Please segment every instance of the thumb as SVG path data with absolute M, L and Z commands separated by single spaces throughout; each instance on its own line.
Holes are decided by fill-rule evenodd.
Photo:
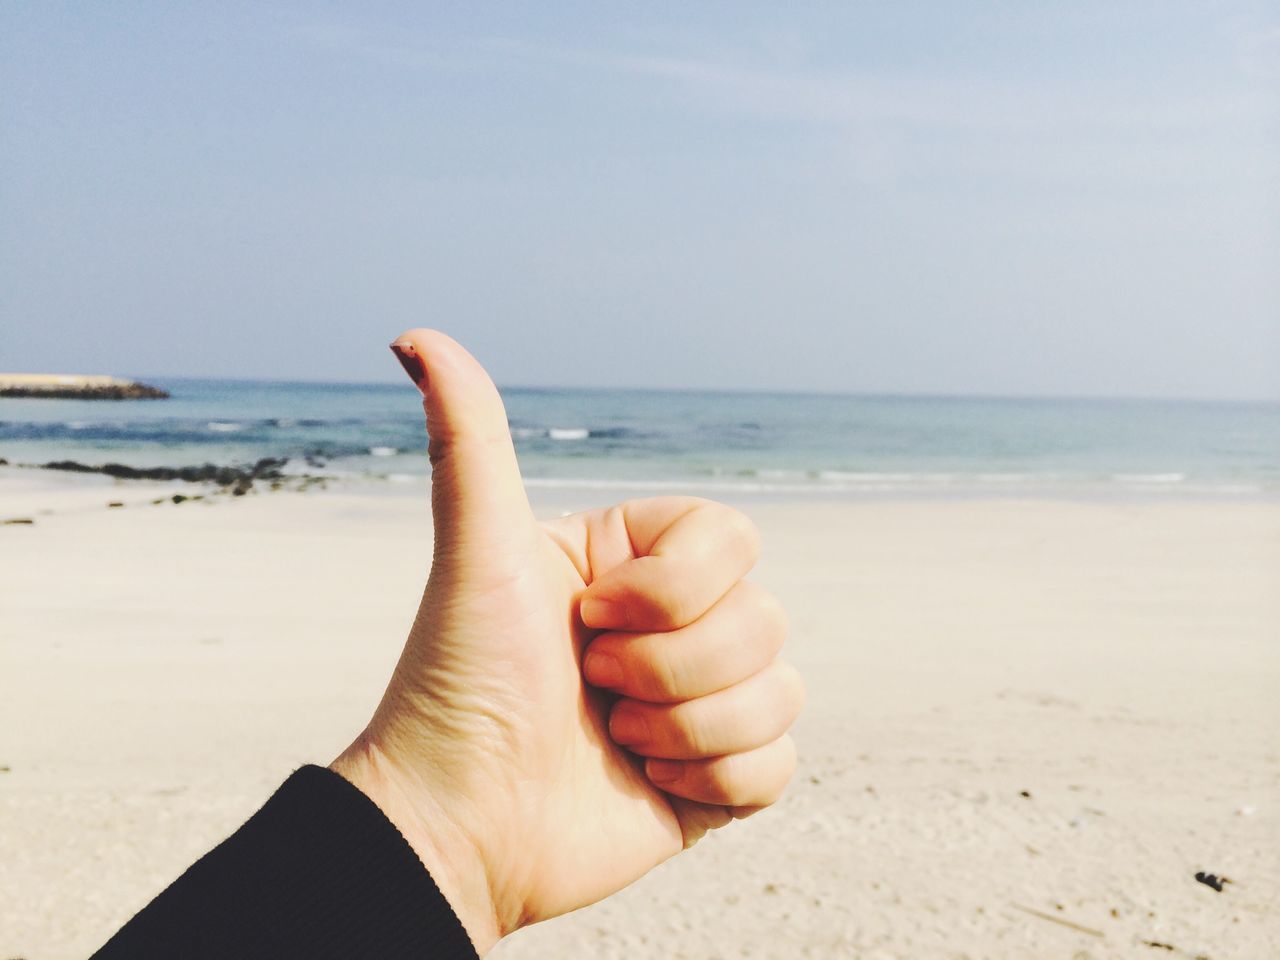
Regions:
M 519 471 L 503 402 L 487 372 L 464 348 L 441 331 L 414 328 L 398 337 L 390 346 L 424 396 L 432 476 L 432 500 L 436 558 L 473 554 L 478 559 L 493 560 L 493 551 L 530 531 L 533 519 Z

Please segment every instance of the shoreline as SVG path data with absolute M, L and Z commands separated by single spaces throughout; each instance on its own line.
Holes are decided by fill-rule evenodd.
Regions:
M 618 391 L 586 396 L 579 390 L 552 390 L 508 396 L 508 422 L 529 489 L 607 490 L 610 497 L 686 493 L 734 499 L 752 497 L 813 500 L 1050 498 L 1073 499 L 1280 499 L 1280 421 L 1270 408 L 1192 404 L 1186 408 L 1101 401 L 1090 405 L 956 399 L 952 401 L 801 397 L 765 400 L 710 393 L 696 401 L 663 393 L 644 405 Z M 11 401 L 0 413 L 0 457 L 27 462 L 116 460 L 137 469 L 188 469 L 208 462 L 244 468 L 262 458 L 292 458 L 284 473 L 321 473 L 342 484 L 368 473 L 389 486 L 418 487 L 427 469 L 421 410 L 407 383 L 400 390 L 236 380 L 234 386 L 191 380 L 164 405 L 102 406 Z
M 149 503 L 157 496 L 216 502 L 262 493 L 333 493 L 374 498 L 413 499 L 429 497 L 431 474 L 326 470 L 328 463 L 310 458 L 269 457 L 245 464 L 136 467 L 114 463 L 88 464 L 75 461 L 16 463 L 0 458 L 0 494 L 6 494 L 0 523 L 24 513 L 48 516 L 69 509 L 80 512 L 93 506 L 96 493 L 106 497 L 98 506 L 105 509 L 121 502 Z M 1261 489 L 1244 493 L 1213 493 L 1160 485 L 1146 490 L 1068 487 L 1016 488 L 1005 486 L 910 489 L 888 486 L 850 491 L 798 485 L 765 486 L 727 481 L 647 480 L 525 477 L 525 489 L 531 501 L 560 505 L 572 510 L 630 499 L 672 495 L 698 496 L 744 507 L 761 505 L 840 506 L 908 504 L 1062 504 L 1140 507 L 1162 505 L 1240 506 L 1280 504 L 1280 491 Z M 313 473 L 289 470 L 293 462 Z

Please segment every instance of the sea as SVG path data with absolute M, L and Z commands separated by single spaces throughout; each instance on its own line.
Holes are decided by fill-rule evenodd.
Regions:
M 1147 400 L 936 397 L 582 389 L 511 388 L 502 390 L 523 474 L 529 487 L 854 499 L 868 497 L 1016 497 L 1272 499 L 1280 496 L 1280 404 Z M 375 487 L 420 486 L 429 470 L 420 400 L 412 385 L 155 378 L 147 381 L 171 391 L 169 400 L 105 402 L 0 398 L 0 456 L 14 465 L 66 460 L 136 466 L 244 465 L 265 457 L 288 458 L 285 472 L 326 476 Z

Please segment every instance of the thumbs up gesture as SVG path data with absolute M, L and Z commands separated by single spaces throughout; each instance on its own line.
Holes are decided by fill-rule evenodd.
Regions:
M 544 523 L 536 522 L 525 495 L 501 397 L 483 368 L 457 343 L 435 330 L 412 330 L 391 345 L 423 394 L 432 467 L 434 560 L 417 616 L 383 699 L 366 729 L 331 766 L 374 800 L 410 842 L 459 916 L 480 954 L 518 927 L 590 904 L 622 888 L 711 830 L 776 801 L 793 771 L 796 753 L 786 732 L 798 714 L 804 693 L 796 671 L 777 657 L 787 628 L 778 601 L 744 577 L 758 556 L 758 535 L 744 515 L 716 503 L 684 496 L 637 500 Z

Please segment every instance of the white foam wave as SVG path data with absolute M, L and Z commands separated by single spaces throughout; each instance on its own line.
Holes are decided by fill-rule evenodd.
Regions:
M 811 484 L 773 484 L 744 481 L 668 480 L 639 480 L 592 478 L 546 478 L 528 477 L 524 479 L 525 487 L 549 489 L 649 490 L 748 492 L 767 492 L 820 493 L 823 489 Z
M 860 472 L 835 470 L 819 470 L 817 474 L 818 479 L 827 482 L 862 484 L 931 485 L 950 484 L 956 479 L 953 474 L 941 473 Z
M 244 429 L 244 424 L 240 423 L 224 421 L 211 421 L 207 423 L 207 429 L 214 432 L 237 432 Z
M 979 491 L 986 487 L 1008 488 L 1011 484 L 1050 481 L 1054 478 L 1027 474 L 996 474 L 906 473 L 764 469 L 731 473 L 713 468 L 709 478 L 627 480 L 619 478 L 549 477 L 526 478 L 526 485 L 535 488 L 593 489 L 699 490 L 712 492 L 779 493 L 826 495 L 834 493 L 945 493 L 968 490 Z
M 1218 484 L 1208 488 L 1212 493 L 1225 494 L 1256 494 L 1264 492 L 1264 486 L 1253 484 Z
M 811 482 L 792 483 L 760 482 L 747 479 L 718 480 L 690 479 L 663 480 L 659 479 L 569 478 L 525 477 L 525 487 L 545 489 L 673 491 L 728 494 L 757 493 L 813 495 L 820 496 L 835 493 L 904 493 L 904 487 L 892 484 L 819 484 Z
M 369 455 L 377 457 L 388 457 L 393 456 L 399 453 L 399 449 L 392 446 L 374 446 L 369 448 Z
M 1122 483 L 1145 484 L 1167 484 L 1183 482 L 1186 478 L 1185 473 L 1152 473 L 1150 474 L 1113 474 L 1112 479 Z
M 586 428 L 563 428 L 553 427 L 548 430 L 548 436 L 553 440 L 579 440 L 586 439 L 589 435 L 589 430 Z

